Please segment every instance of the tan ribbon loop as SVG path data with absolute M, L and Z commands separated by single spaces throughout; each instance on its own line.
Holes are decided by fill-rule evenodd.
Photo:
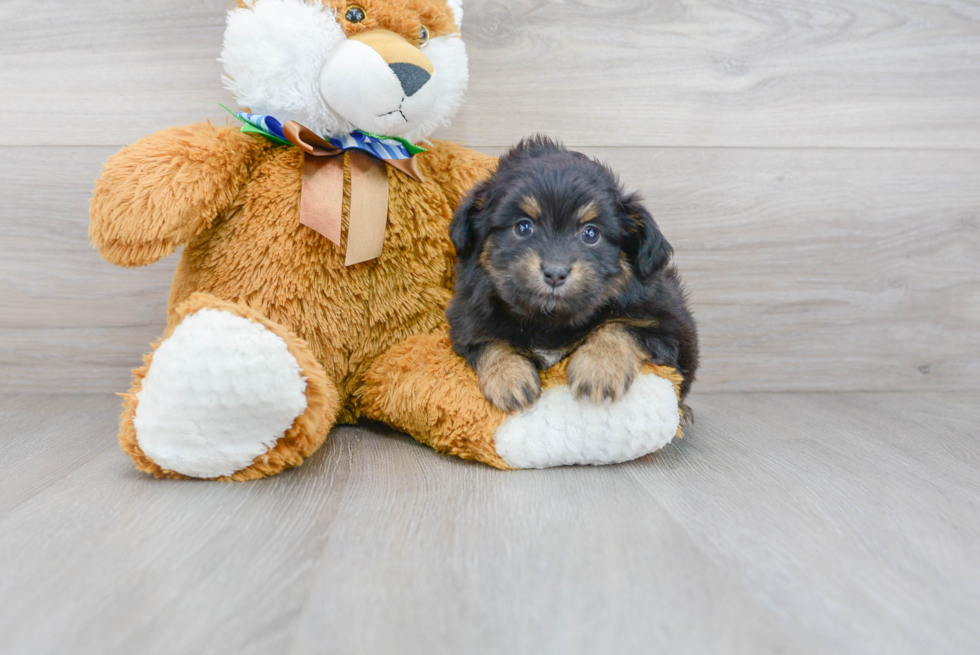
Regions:
M 345 184 L 343 158 L 319 158 L 305 156 L 300 218 L 303 225 L 314 230 L 338 246 L 341 246 L 342 220 L 342 202 Z
M 424 177 L 418 166 L 418 163 L 415 157 L 413 157 L 407 160 L 383 160 L 387 165 L 400 171 L 418 182 L 424 182 Z
M 356 149 L 348 151 L 351 162 L 351 199 L 346 258 L 346 265 L 350 266 L 380 257 L 383 251 L 384 237 L 387 224 L 389 185 L 387 165 L 420 182 L 425 181 L 414 157 L 407 160 L 381 160 L 368 153 Z M 295 121 L 289 121 L 282 126 L 287 139 L 306 153 L 300 212 L 301 223 L 317 232 L 337 245 L 341 245 L 343 203 L 345 176 L 343 150 L 334 146 L 315 133 Z
M 388 214 L 388 193 L 389 189 L 387 168 L 370 155 L 354 149 L 350 152 L 351 168 L 351 192 L 350 215 L 358 218 L 349 222 L 346 267 L 381 257 L 383 250 Z
M 308 154 L 315 156 L 334 156 L 342 154 L 342 150 L 334 146 L 315 133 L 295 121 L 289 121 L 283 125 L 283 130 L 285 135 L 289 141 L 303 150 Z

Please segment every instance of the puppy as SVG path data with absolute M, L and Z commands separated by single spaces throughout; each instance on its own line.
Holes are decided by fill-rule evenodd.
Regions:
M 697 329 L 686 302 L 680 276 L 670 262 L 673 250 L 636 194 L 626 195 L 616 177 L 607 167 L 546 138 L 536 137 L 523 141 L 501 159 L 496 173 L 472 191 L 456 211 L 449 231 L 458 256 L 454 297 L 447 312 L 454 349 L 477 372 L 483 393 L 496 407 L 511 413 L 529 408 L 541 394 L 539 372 L 569 356 L 568 383 L 576 397 L 598 403 L 620 399 L 629 389 L 645 361 L 671 366 L 683 374 L 682 398 L 688 394 L 698 366 Z

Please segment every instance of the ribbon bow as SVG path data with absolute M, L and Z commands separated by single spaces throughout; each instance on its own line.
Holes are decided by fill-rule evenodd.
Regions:
M 343 203 L 345 179 L 345 157 L 349 157 L 351 164 L 351 196 L 346 258 L 346 267 L 378 258 L 382 254 L 388 215 L 388 165 L 418 181 L 425 181 L 413 155 L 426 151 L 403 139 L 376 135 L 360 131 L 327 140 L 295 121 L 281 122 L 271 116 L 260 116 L 242 112 L 230 112 L 244 123 L 243 132 L 260 134 L 278 143 L 297 146 L 305 152 L 304 171 L 300 213 L 300 222 L 340 246 L 341 242 Z

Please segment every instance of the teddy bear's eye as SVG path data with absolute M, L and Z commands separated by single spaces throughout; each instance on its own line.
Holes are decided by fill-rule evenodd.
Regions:
M 430 34 L 428 29 L 423 25 L 420 30 L 419 41 L 419 47 L 421 48 L 425 47 L 428 43 L 430 39 Z
M 346 20 L 351 23 L 359 23 L 366 19 L 366 12 L 361 6 L 353 5 L 347 8 L 345 16 Z

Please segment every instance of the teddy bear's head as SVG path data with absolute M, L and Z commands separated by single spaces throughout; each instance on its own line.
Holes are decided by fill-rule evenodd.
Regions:
M 294 120 L 326 137 L 340 136 L 355 130 L 404 138 L 415 143 L 431 135 L 437 128 L 448 123 L 460 105 L 468 80 L 467 54 L 458 30 L 462 19 L 462 0 L 238 0 L 238 7 L 229 13 L 222 56 L 225 84 L 241 105 L 254 113 L 272 115 L 281 121 Z

